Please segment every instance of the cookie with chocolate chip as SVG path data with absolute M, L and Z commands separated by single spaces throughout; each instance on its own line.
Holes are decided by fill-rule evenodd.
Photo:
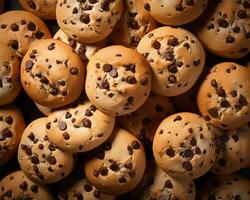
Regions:
M 51 38 L 51 35 L 48 28 L 42 20 L 33 14 L 25 11 L 19 10 L 14 10 L 6 12 L 0 16 L 0 35 L 5 37 L 0 37 L 0 42 L 9 46 L 11 50 L 15 52 L 19 57 L 23 57 L 29 48 L 31 44 L 32 43 L 41 39 L 50 38 Z
M 85 178 L 83 178 L 81 179 L 72 181 L 72 182 L 63 181 L 59 186 L 59 191 L 57 194 L 58 199 L 61 200 L 80 199 L 85 200 L 83 199 L 90 200 L 115 200 L 115 196 L 113 196 L 102 193 L 92 184 Z
M 205 59 L 205 53 L 203 48 L 201 44 L 197 38 L 190 32 L 184 29 L 165 26 L 166 27 L 161 27 L 152 31 L 143 37 L 139 43 L 137 49 L 147 60 L 149 62 L 151 69 L 153 73 L 152 86 L 152 91 L 158 95 L 167 96 L 177 96 L 186 92 L 191 89 L 199 77 L 204 67 Z
M 36 15 L 41 18 L 45 19 L 50 20 L 56 19 L 56 6 L 57 0 L 19 0 L 19 2 L 21 5 L 23 9 Z
M 112 31 L 115 25 L 119 19 L 121 15 L 123 8 L 122 0 L 76 0 L 58 0 L 56 10 L 56 14 L 57 22 L 61 29 L 71 38 L 81 43 L 95 43 L 102 40 L 108 36 Z
M 151 148 L 151 146 L 155 132 L 159 125 L 161 121 L 171 114 L 175 113 L 175 109 L 171 101 L 166 97 L 164 97 L 156 95 L 151 95 L 147 100 L 140 108 L 133 112 L 127 115 L 122 116 L 118 118 L 118 124 L 123 128 L 127 130 L 138 138 L 147 149 L 147 147 Z
M 250 82 L 249 77 L 250 73 L 247 68 L 236 63 L 230 62 L 223 62 L 225 63 L 220 63 L 214 66 L 201 85 L 198 94 L 197 98 L 197 102 L 199 109 L 201 113 L 209 123 L 222 129 L 234 129 L 239 127 L 245 124 L 249 121 L 250 117 Z
M 63 150 L 68 151 L 75 153 L 80 152 L 85 152 L 93 149 L 105 142 L 108 139 L 112 132 L 115 124 L 115 117 L 107 115 L 99 110 L 92 104 L 88 100 L 78 105 L 71 108 L 55 111 L 49 114 L 46 127 L 46 132 L 48 136 L 50 141 L 52 142 L 58 147 Z
M 60 107 L 68 104 L 74 101 L 79 97 L 84 86 L 85 65 L 82 61 L 80 57 L 75 53 L 71 47 L 64 43 L 64 42 L 52 39 L 48 39 L 46 40 L 41 40 L 33 44 L 28 51 L 24 57 L 22 61 L 21 68 L 21 79 L 23 87 L 26 92 L 32 99 L 34 101 L 41 105 L 53 108 Z
M 132 49 L 117 45 L 111 46 L 102 49 L 92 56 L 87 66 L 87 73 L 85 90 L 88 97 L 95 106 L 102 111 L 109 114 L 118 116 L 127 114 L 136 110 L 145 102 L 149 95 L 151 90 L 151 70 L 146 60 L 139 53 Z
M 143 194 L 139 193 L 140 195 L 139 200 L 143 200 L 162 199 L 170 199 L 191 200 L 195 200 L 196 192 L 195 184 L 194 184 L 193 180 L 181 179 L 177 179 L 169 175 L 163 171 L 153 162 L 152 163 L 153 167 L 150 168 L 152 169 L 146 173 L 150 173 L 148 177 L 147 183 L 143 192 Z
M 48 188 L 48 187 L 39 183 L 36 183 L 27 178 L 24 173 L 20 170 L 11 173 L 4 177 L 0 182 L 0 199 L 22 199 L 49 200 L 53 200 L 53 197 Z
M 25 128 L 25 122 L 23 116 L 21 112 L 18 108 L 13 105 L 9 105 L 4 107 L 0 107 L 0 165 L 4 164 L 10 160 L 16 153 L 16 151 L 20 142 L 23 131 Z
M 92 56 L 99 50 L 107 45 L 107 40 L 105 39 L 96 43 L 92 44 L 82 44 L 76 41 L 68 36 L 60 29 L 59 29 L 53 38 L 64 42 L 72 47 L 75 51 L 81 58 L 83 62 L 88 62 L 88 61 L 90 58 Z
M 199 183 L 202 183 L 198 185 L 197 192 L 197 198 L 201 200 L 215 200 L 219 199 L 224 200 L 228 199 L 239 200 L 246 200 L 250 199 L 250 180 L 245 177 L 235 174 L 228 174 L 230 175 L 226 175 L 220 176 L 216 175 L 208 176 Z
M 18 151 L 18 161 L 21 168 L 24 173 L 29 179 L 37 182 L 46 183 L 51 183 L 56 182 L 66 177 L 72 171 L 74 162 L 73 160 L 73 156 L 71 153 L 65 152 L 59 149 L 51 142 L 46 134 L 47 118 L 39 118 L 28 125 L 24 131 L 21 140 Z
M 163 171 L 176 178 L 193 179 L 197 178 L 205 174 L 213 165 L 215 161 L 216 155 L 216 150 L 215 137 L 213 129 L 202 117 L 196 114 L 185 112 L 187 113 L 177 113 L 168 117 L 162 121 L 157 130 L 154 137 L 153 144 L 153 151 L 156 162 Z
M 142 0 L 144 4 L 144 9 L 153 17 L 159 22 L 166 25 L 182 25 L 190 22 L 194 20 L 200 16 L 203 12 L 206 9 L 208 0 L 186 0 L 178 1 L 180 0 L 162 1 Z
M 0 105 L 3 105 L 11 103 L 16 98 L 19 93 L 21 89 L 21 84 L 19 71 L 20 63 L 17 56 L 12 52 L 6 44 L 4 44 L 0 43 Z
M 222 57 L 234 59 L 240 58 L 249 53 L 250 47 L 250 5 L 249 0 L 243 0 L 239 1 L 231 0 L 214 0 L 213 3 L 208 4 L 208 9 L 204 13 L 195 23 L 193 27 L 193 31 L 202 42 L 207 50 L 216 55 Z
M 212 169 L 211 170 L 212 173 L 220 175 L 223 174 L 229 174 L 241 170 L 239 169 L 250 167 L 249 150 L 250 152 L 250 123 L 247 124 L 239 128 L 232 130 L 228 132 L 224 135 L 220 137 L 220 144 L 219 153 L 217 157 L 216 161 Z
M 143 146 L 137 138 L 125 130 L 124 129 L 116 128 L 113 132 L 111 137 L 99 150 L 86 161 L 84 168 L 85 168 L 85 173 L 89 181 L 102 192 L 111 195 L 120 195 L 125 193 L 133 189 L 141 180 L 143 176 L 145 170 L 146 164 L 146 158 Z
M 144 11 L 143 2 L 140 0 L 135 0 L 137 1 L 129 0 L 125 0 L 124 2 L 124 6 L 125 8 L 118 23 L 115 26 L 113 31 L 109 37 L 113 44 L 118 44 L 134 48 L 137 46 L 140 40 L 144 35 L 158 27 L 158 25 L 156 21 L 149 15 L 145 9 Z

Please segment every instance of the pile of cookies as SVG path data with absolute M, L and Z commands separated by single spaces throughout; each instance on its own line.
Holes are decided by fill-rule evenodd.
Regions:
M 163 1 L 141 0 L 18 0 L 23 10 L 10 10 L 4 12 L 3 1 L 0 0 L 0 54 L 0 168 L 10 168 L 9 173 L 0 172 L 0 199 L 50 200 L 54 199 L 67 200 L 92 200 L 96 199 L 109 200 L 119 199 L 134 200 L 250 200 L 250 181 L 246 175 L 238 174 L 244 169 L 250 168 L 250 107 L 250 0 L 175 0 Z M 36 105 L 36 112 L 42 117 L 33 117 L 31 122 L 27 122 L 27 107 Z M 53 35 L 47 25 L 53 21 L 60 27 Z M 22 95 L 30 100 L 20 106 L 16 106 Z M 12 170 L 11 165 L 16 158 L 18 162 L 18 169 Z

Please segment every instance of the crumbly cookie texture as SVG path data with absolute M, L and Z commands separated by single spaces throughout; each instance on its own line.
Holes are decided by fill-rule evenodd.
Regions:
M 0 182 L 0 198 L 5 200 L 10 199 L 25 199 L 44 200 L 53 200 L 53 197 L 48 188 L 48 187 L 39 183 L 36 183 L 28 179 L 22 171 L 20 170 L 21 171 L 16 171 L 10 174 L 3 178 Z
M 64 42 L 72 47 L 75 51 L 81 58 L 83 62 L 88 62 L 91 57 L 92 56 L 99 50 L 107 45 L 108 41 L 105 39 L 96 43 L 92 44 L 86 44 L 80 43 L 76 41 L 68 36 L 60 29 L 59 29 L 53 38 Z
M 0 55 L 0 105 L 5 105 L 10 103 L 13 102 L 21 90 L 21 86 L 20 75 L 19 71 L 20 63 L 17 56 L 12 52 L 6 44 L 1 44 L 0 42 L 0 50 L 1 48 Z
M 75 153 L 80 152 L 85 152 L 93 149 L 105 142 L 108 139 L 112 132 L 115 124 L 115 117 L 107 115 L 99 110 L 92 104 L 88 101 L 84 102 L 71 108 L 57 111 L 53 112 L 48 116 L 46 128 L 46 132 L 48 136 L 50 141 L 54 143 L 55 145 L 61 149 Z
M 74 161 L 73 160 L 73 156 L 71 153 L 65 152 L 57 148 L 54 144 L 50 142 L 46 133 L 46 126 L 47 118 L 39 118 L 27 126 L 22 136 L 18 151 L 18 158 L 19 164 L 22 170 L 28 178 L 34 181 L 44 183 L 51 183 L 56 182 L 64 178 L 69 175 L 73 168 Z
M 63 31 L 69 36 L 77 41 L 81 43 L 94 43 L 99 41 L 107 37 L 112 31 L 115 25 L 119 19 L 121 15 L 123 8 L 122 0 L 92 0 L 88 1 L 82 0 L 75 1 L 77 0 L 58 0 L 56 11 L 56 16 L 58 24 Z
M 146 34 L 154 29 L 158 27 L 158 24 L 150 15 L 144 8 L 143 1 L 141 0 L 125 0 L 124 2 L 124 6 L 125 8 L 118 23 L 115 26 L 112 32 L 109 37 L 113 44 L 118 44 L 133 48 L 135 48 L 138 44 L 141 38 Z
M 203 82 L 199 90 L 197 98 L 197 102 L 199 109 L 201 113 L 209 123 L 222 129 L 234 129 L 239 127 L 249 122 L 250 116 L 250 86 L 249 88 L 250 82 L 249 78 L 250 72 L 247 68 L 236 63 L 230 62 L 226 62 L 224 63 L 220 63 L 214 66 L 210 71 L 206 78 Z
M 221 143 L 220 146 L 219 153 L 216 159 L 216 161 L 212 169 L 211 170 L 212 173 L 220 175 L 223 174 L 228 174 L 233 173 L 240 170 L 240 169 L 250 167 L 249 151 L 250 149 L 250 123 L 247 124 L 234 130 L 229 131 L 220 138 Z
M 144 3 L 144 9 L 153 17 L 159 22 L 166 25 L 182 25 L 190 22 L 194 20 L 200 16 L 205 9 L 206 9 L 208 0 L 181 0 L 183 1 L 175 0 L 171 0 L 167 1 L 163 0 L 156 1 L 150 0 L 142 0 Z
M 190 32 L 184 29 L 178 28 L 174 28 L 166 26 L 155 29 L 150 32 L 142 38 L 138 45 L 137 50 L 146 58 L 150 65 L 152 72 L 152 92 L 164 96 L 177 96 L 186 92 L 191 89 L 199 77 L 204 67 L 205 59 L 205 53 L 203 48 L 201 44 L 197 38 Z
M 57 0 L 19 0 L 19 2 L 21 5 L 23 9 L 36 15 L 41 18 L 45 19 L 50 20 L 56 19 L 56 6 Z
M 22 134 L 25 128 L 25 122 L 23 116 L 21 112 L 16 106 L 12 105 L 7 105 L 9 106 L 0 107 L 0 165 L 2 165 L 8 162 L 16 153 L 16 151 L 20 142 Z
M 98 188 L 101 192 L 112 195 L 120 195 L 126 193 L 134 188 L 138 185 L 142 178 L 145 170 L 146 164 L 146 159 L 144 149 L 142 145 L 137 138 L 128 132 L 123 129 L 116 128 L 107 142 L 93 155 L 86 162 L 84 167 L 86 176 L 92 184 Z
M 246 178 L 242 176 L 235 174 L 231 174 L 227 175 L 220 176 L 216 175 L 212 175 L 208 176 L 204 179 L 203 180 L 197 189 L 197 198 L 201 200 L 220 199 L 224 199 L 246 200 L 250 199 L 250 181 Z
M 85 64 L 81 60 L 79 56 L 75 53 L 71 47 L 64 43 L 64 42 L 52 39 L 48 39 L 46 40 L 42 40 L 33 44 L 28 51 L 22 61 L 21 70 L 21 79 L 23 87 L 27 94 L 36 102 L 44 106 L 54 108 L 63 106 L 73 102 L 79 97 L 84 86 Z
M 218 56 L 225 57 L 225 58 L 238 59 L 249 53 L 250 48 L 250 5 L 249 0 L 236 1 L 234 0 L 214 0 L 213 3 L 208 4 L 208 9 L 204 13 L 195 23 L 193 27 L 193 31 L 202 42 L 206 48 L 212 53 Z
M 139 53 L 132 49 L 117 45 L 111 46 L 102 49 L 92 56 L 87 66 L 87 73 L 85 89 L 89 100 L 99 109 L 108 114 L 118 116 L 127 114 L 136 110 L 145 102 L 149 95 L 151 90 L 151 73 L 150 68 L 146 60 Z
M 14 11 L 10 11 L 6 12 L 0 16 L 0 35 L 4 36 L 5 37 L 0 37 L 0 42 L 9 46 L 11 50 L 13 50 L 19 57 L 23 57 L 28 50 L 31 44 L 35 41 L 48 38 L 51 38 L 51 34 L 50 34 L 49 30 L 43 21 L 32 13 L 20 10 L 12 10 Z
M 118 124 L 123 128 L 127 130 L 134 135 L 141 141 L 145 148 L 151 148 L 151 146 L 153 139 L 155 133 L 161 121 L 171 114 L 175 113 L 175 109 L 171 101 L 166 97 L 164 97 L 156 95 L 151 95 L 147 100 L 140 108 L 133 112 L 127 115 L 122 116 L 118 118 Z
M 160 168 L 170 175 L 177 178 L 190 179 L 194 179 L 199 177 L 205 174 L 213 165 L 215 161 L 216 155 L 216 149 L 215 138 L 214 134 L 213 129 L 201 116 L 191 113 L 177 113 L 170 116 L 163 120 L 159 126 L 154 137 L 153 144 L 153 151 L 156 162 Z

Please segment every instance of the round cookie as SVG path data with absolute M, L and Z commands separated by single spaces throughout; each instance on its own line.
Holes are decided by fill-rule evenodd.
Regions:
M 54 110 L 52 108 L 41 105 L 35 102 L 34 103 L 36 107 L 43 115 L 47 116 Z
M 56 182 L 62 179 L 68 175 L 72 171 L 74 162 L 73 159 L 73 154 L 65 152 L 59 149 L 52 143 L 48 140 L 48 136 L 46 134 L 46 128 L 47 118 L 39 118 L 27 126 L 23 134 L 18 150 L 18 158 L 19 164 L 22 170 L 29 179 L 40 182 L 45 183 L 49 183 Z
M 193 27 L 193 31 L 202 42 L 206 49 L 217 56 L 234 59 L 240 58 L 249 53 L 250 47 L 250 5 L 249 0 L 236 1 L 234 0 L 214 0 L 213 3 L 208 4 L 208 8 L 200 18 L 196 22 Z
M 141 180 L 143 176 L 145 170 L 146 164 L 146 158 L 143 146 L 141 144 L 137 138 L 128 132 L 123 129 L 116 128 L 113 132 L 111 137 L 94 155 L 87 160 L 84 167 L 86 176 L 90 182 L 102 192 L 107 194 L 114 195 L 120 195 L 125 193 L 133 189 Z
M 82 44 L 78 42 L 77 42 L 73 39 L 72 39 L 68 36 L 60 29 L 56 33 L 53 38 L 59 40 L 60 40 L 71 46 L 80 57 L 81 57 L 82 61 L 87 62 L 97 51 L 106 46 L 107 42 L 107 40 L 103 40 L 93 44 Z
M 25 11 L 19 10 L 14 10 L 6 12 L 0 16 L 0 35 L 4 35 L 4 37 L 0 37 L 0 42 L 8 45 L 18 56 L 23 57 L 29 48 L 31 43 L 38 40 L 47 38 L 51 38 L 51 35 L 48 28 L 42 20 L 33 14 Z
M 212 68 L 206 78 L 201 85 L 197 97 L 197 103 L 200 111 L 207 121 L 213 125 L 222 129 L 232 129 L 237 128 L 247 123 L 250 119 L 250 82 L 249 77 L 250 73 L 247 68 L 232 62 L 224 62 L 216 65 Z
M 13 102 L 19 93 L 21 89 L 21 85 L 19 71 L 20 63 L 17 57 L 9 48 L 6 44 L 4 44 L 0 43 L 0 105 L 4 105 Z
M 58 0 L 56 10 L 56 14 L 57 22 L 61 29 L 71 38 L 81 43 L 94 43 L 102 40 L 108 36 L 112 31 L 116 23 L 119 19 L 121 15 L 123 9 L 122 0 L 104 0 L 100 1 L 96 0 L 88 0 L 90 1 L 82 0 L 77 1 L 73 0 Z
M 65 184 L 63 181 L 63 183 L 59 188 L 60 190 L 57 196 L 59 200 L 63 200 L 80 199 L 85 200 L 83 199 L 90 200 L 115 200 L 115 196 L 112 196 L 105 194 L 102 193 L 85 178 L 82 178 L 72 183 L 68 184 L 69 186 L 65 188 Z M 67 186 L 67 181 L 66 184 Z
M 21 5 L 23 9 L 36 15 L 41 18 L 49 20 L 56 19 L 56 6 L 57 0 L 19 0 L 19 2 Z
M 203 175 L 213 166 L 216 156 L 215 136 L 212 128 L 201 116 L 191 113 L 178 113 L 168 117 L 164 120 L 160 124 L 155 134 L 153 142 L 153 151 L 156 162 L 160 168 L 170 175 L 177 178 L 190 179 L 194 179 L 199 177 Z
M 23 116 L 21 112 L 18 108 L 13 105 L 9 105 L 4 107 L 0 107 L 0 166 L 8 162 L 16 153 L 23 131 L 25 128 L 25 122 Z
M 212 169 L 211 170 L 212 173 L 217 174 L 229 174 L 238 171 L 243 168 L 250 167 L 249 157 L 250 145 L 250 123 L 247 124 L 237 129 L 233 130 L 230 131 L 223 136 L 221 138 L 220 150 L 214 165 Z
M 186 30 L 179 28 L 166 27 L 161 27 L 152 31 L 143 37 L 139 43 L 137 49 L 147 60 L 149 63 L 153 74 L 152 85 L 152 91 L 157 94 L 164 96 L 177 96 L 186 92 L 193 87 L 193 86 L 198 79 L 204 67 L 205 59 L 205 53 L 203 48 L 200 42 L 193 34 Z
M 146 0 L 142 0 L 144 3 L 144 9 L 149 12 L 149 14 L 153 17 L 159 22 L 166 25 L 182 25 L 190 22 L 194 20 L 199 17 L 206 8 L 207 6 L 207 1 L 209 0 L 187 0 L 181 1 L 177 0 L 159 1 Z
M 40 40 L 33 44 L 27 52 L 22 61 L 21 68 L 21 81 L 24 89 L 29 96 L 37 103 L 47 107 L 55 108 L 63 106 L 68 104 L 74 101 L 79 97 L 84 86 L 85 64 L 83 63 L 78 55 L 74 53 L 72 48 L 63 42 L 57 40 L 51 39 L 47 39 L 45 40 Z
M 22 171 L 17 171 L 10 174 L 3 178 L 0 182 L 0 199 L 6 200 L 9 199 L 23 199 L 30 200 L 28 199 L 41 200 L 53 200 L 53 197 L 49 190 L 47 186 L 37 183 L 35 183 L 30 180 L 26 177 Z
M 148 179 L 148 184 L 143 193 L 143 195 L 140 194 L 139 200 L 140 199 L 141 200 L 164 199 L 173 200 L 177 199 L 184 200 L 195 200 L 196 192 L 195 186 L 193 180 L 177 179 L 175 178 L 170 176 L 159 168 L 156 164 L 149 172 L 151 177 L 152 175 L 152 180 Z
M 124 115 L 134 111 L 140 107 L 145 102 L 149 95 L 151 90 L 151 72 L 147 62 L 141 55 L 134 50 L 121 46 L 115 45 L 117 46 L 110 46 L 102 49 L 92 56 L 87 66 L 87 73 L 85 89 L 88 97 L 95 106 L 102 111 L 112 115 Z
M 242 176 L 235 174 L 229 174 L 231 175 L 215 176 L 216 175 L 211 176 L 211 175 L 201 181 L 201 183 L 197 189 L 198 194 L 197 196 L 199 200 L 216 200 L 218 199 L 223 200 L 227 200 L 231 199 L 236 200 L 249 200 L 250 198 L 250 181 L 246 178 Z
M 73 152 L 71 153 L 85 152 L 93 149 L 105 142 L 108 139 L 112 132 L 115 124 L 115 117 L 107 115 L 99 110 L 92 104 L 88 101 L 84 102 L 71 108 L 55 111 L 49 114 L 47 121 L 46 130 L 49 140 L 55 144 L 59 148 L 63 150 Z
M 130 47 L 136 47 L 138 44 L 140 40 L 144 35 L 158 27 L 158 25 L 156 21 L 144 10 L 143 2 L 140 0 L 125 0 L 124 3 L 125 8 L 121 16 L 121 18 L 114 28 L 113 32 L 110 34 L 109 38 L 112 42 L 114 44 L 118 44 Z
M 175 109 L 172 103 L 168 98 L 156 95 L 151 95 L 147 100 L 140 108 L 133 112 L 127 115 L 122 116 L 118 118 L 118 124 L 123 128 L 127 130 L 138 138 L 146 148 L 146 150 L 149 146 L 151 150 L 151 144 L 153 140 L 154 135 L 161 121 L 171 114 L 175 113 Z

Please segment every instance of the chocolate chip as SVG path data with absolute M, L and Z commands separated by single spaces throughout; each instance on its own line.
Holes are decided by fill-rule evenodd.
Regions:
M 171 188 L 169 189 L 173 188 L 173 185 L 171 181 L 169 180 L 168 179 L 165 183 L 165 187 L 167 188 Z
M 130 84 L 136 84 L 137 82 L 135 77 L 133 76 L 128 76 L 126 79 L 126 81 Z
M 110 72 L 112 70 L 113 66 L 109 64 L 104 64 L 103 67 L 103 71 L 106 72 Z
M 28 137 L 31 141 L 35 141 L 35 136 L 33 132 L 31 132 L 28 136 Z
M 198 147 L 195 148 L 195 153 L 199 155 L 201 155 L 201 149 Z
M 83 195 L 81 193 L 77 192 L 75 192 L 74 195 L 75 196 L 77 200 L 84 200 L 83 197 Z
M 28 30 L 33 31 L 37 30 L 36 29 L 36 27 L 35 23 L 31 22 L 30 21 L 27 25 Z
M 130 178 L 131 176 L 132 178 L 135 177 L 136 174 L 135 171 L 131 170 L 128 172 Z
M 247 15 L 245 10 L 240 10 L 237 14 L 240 19 L 248 18 L 247 17 Z
M 40 38 L 44 37 L 44 33 L 40 31 L 36 31 L 35 33 L 35 37 L 38 39 L 42 39 Z
M 25 64 L 26 72 L 30 72 L 28 71 L 32 69 L 34 64 L 31 60 L 27 60 Z
M 172 148 L 168 148 L 165 153 L 170 157 L 171 157 L 171 158 L 175 156 L 175 152 Z
M 174 47 L 175 46 L 179 44 L 178 39 L 176 38 L 173 38 L 169 39 L 167 44 Z
M 5 127 L 2 131 L 2 135 L 7 138 L 9 138 L 13 137 L 13 135 L 10 129 L 6 127 L 6 129 Z
M 128 144 L 127 148 L 129 155 L 132 155 L 133 153 L 133 148 L 129 145 Z
M 59 124 L 59 128 L 62 132 L 63 131 L 67 129 L 67 124 L 63 121 L 62 120 Z
M 173 122 L 180 121 L 182 120 L 182 117 L 178 115 L 178 117 L 177 115 L 173 121 L 175 121 Z
M 119 182 L 122 183 L 128 182 L 127 181 L 127 179 L 126 178 L 122 176 L 123 177 L 119 178 Z
M 28 185 L 26 181 L 23 181 L 19 186 L 21 190 L 22 190 L 26 191 L 28 187 Z
M 104 151 L 101 151 L 97 153 L 97 158 L 101 160 L 103 160 L 105 156 L 105 155 Z
M 110 166 L 109 168 L 113 171 L 118 171 L 119 169 L 119 165 L 115 162 L 113 162 Z
M 7 124 L 11 125 L 13 122 L 13 118 L 10 116 L 8 116 L 4 118 L 4 120 Z
M 192 146 L 196 146 L 197 144 L 197 142 L 195 138 L 193 137 L 190 142 L 190 143 Z
M 34 10 L 36 9 L 36 5 L 33 0 L 28 0 L 27 3 L 30 8 Z
M 207 27 L 208 30 L 214 29 L 215 28 L 214 24 L 209 24 Z
M 219 18 L 217 21 L 217 22 L 219 25 L 220 26 L 224 28 L 228 27 L 229 24 L 228 23 L 224 18 Z
M 231 36 L 227 36 L 226 41 L 228 43 L 234 43 L 235 41 L 234 37 Z
M 50 163 L 48 164 L 55 165 L 57 163 L 56 158 L 53 156 L 49 155 L 48 157 L 47 155 L 47 161 Z
M 93 190 L 93 186 L 89 184 L 85 184 L 87 185 L 84 185 L 84 190 L 87 192 L 89 192 Z
M 110 0 L 104 0 L 101 4 L 101 6 L 102 10 L 107 11 L 109 10 Z
M 174 56 L 172 51 L 167 51 L 164 56 L 166 60 L 171 61 L 174 59 Z
M 31 190 L 33 193 L 37 193 L 38 191 L 38 186 L 37 185 L 33 185 L 31 186 Z
M 99 199 L 100 197 L 101 199 L 101 195 L 100 191 L 96 190 L 94 192 L 94 197 Z
M 171 65 L 168 67 L 168 71 L 171 73 L 177 73 L 178 71 L 177 67 L 175 65 Z
M 78 13 L 78 9 L 75 7 L 74 6 L 72 13 L 74 14 Z
M 247 101 L 246 97 L 245 97 L 241 95 L 240 94 L 239 103 L 241 106 L 244 106 L 248 105 L 248 101 Z
M 193 6 L 194 5 L 194 1 L 192 0 L 186 0 L 186 4 L 189 6 Z
M 85 118 L 82 120 L 82 125 L 87 128 L 91 128 L 92 123 L 91 122 L 89 119 Z
M 110 76 L 114 78 L 118 77 L 118 73 L 116 68 L 113 68 L 109 73 Z
M 226 100 L 222 100 L 220 104 L 220 106 L 225 108 L 230 107 L 230 105 L 228 101 Z
M 55 43 L 51 43 L 48 47 L 48 50 L 52 50 L 55 49 Z
M 148 78 L 144 78 L 140 80 L 140 84 L 144 86 L 146 86 L 148 82 Z
M 39 144 L 38 147 L 41 151 L 42 150 L 44 149 L 44 145 L 43 144 Z
M 39 160 L 38 157 L 34 156 L 32 157 L 31 158 L 31 162 L 36 165 L 39 164 Z
M 182 5 L 183 4 L 177 4 L 175 7 L 176 11 L 183 11 L 184 9 Z
M 19 31 L 19 26 L 16 24 L 11 24 L 11 27 L 10 27 L 13 32 Z
M 135 30 L 139 29 L 140 26 L 139 25 L 137 21 L 133 20 L 132 19 L 129 23 L 130 28 L 135 29 Z
M 148 11 L 151 11 L 151 8 L 149 4 L 147 3 L 145 4 L 144 5 L 144 9 Z
M 105 167 L 101 167 L 99 171 L 99 173 L 103 176 L 107 176 L 108 174 L 108 169 Z
M 246 0 L 242 2 L 243 7 L 246 8 L 250 8 L 250 4 L 249 0 Z
M 109 90 L 110 89 L 109 82 L 107 80 L 103 80 L 101 83 L 101 88 L 104 89 Z
M 50 143 L 48 147 L 50 151 L 55 151 L 56 149 L 56 148 L 55 144 Z
M 69 140 L 70 139 L 70 135 L 66 132 L 64 132 L 63 135 L 63 137 L 65 140 Z
M 196 66 L 200 65 L 200 59 L 193 61 L 193 65 Z
M 89 14 L 83 13 L 80 18 L 80 21 L 86 24 L 87 24 L 91 21 L 90 20 Z
M 192 163 L 191 165 L 190 161 L 185 161 L 182 166 L 183 166 L 184 169 L 188 171 L 191 171 L 193 168 Z
M 161 43 L 157 41 L 154 41 L 152 44 L 152 46 L 153 48 L 158 50 L 159 48 L 160 50 L 161 44 Z
M 70 73 L 73 75 L 77 75 L 79 72 L 77 68 L 76 67 L 72 67 L 71 69 L 70 67 Z
M 140 149 L 140 143 L 137 141 L 133 141 L 131 144 L 132 148 L 136 150 Z
M 219 116 L 218 109 L 215 107 L 211 108 L 208 110 L 209 115 L 214 118 L 218 118 Z
M 16 40 L 10 40 L 9 43 L 10 47 L 14 50 L 18 50 L 19 46 L 18 41 Z
M 185 150 L 182 155 L 184 157 L 189 158 L 193 158 L 194 154 L 192 150 L 190 149 L 186 150 Z
M 211 86 L 217 88 L 218 87 L 217 83 L 215 79 L 214 78 L 211 82 Z
M 168 80 L 170 83 L 174 83 L 178 80 L 177 79 L 174 75 L 170 75 L 168 78 Z
M 49 84 L 49 80 L 44 76 L 42 76 L 42 79 L 41 77 L 40 82 L 46 85 Z
M 46 128 L 49 129 L 51 128 L 51 123 L 49 121 L 46 125 Z
M 224 89 L 220 87 L 221 88 L 217 88 L 216 90 L 216 94 L 221 97 L 225 97 L 226 95 L 226 93 Z

